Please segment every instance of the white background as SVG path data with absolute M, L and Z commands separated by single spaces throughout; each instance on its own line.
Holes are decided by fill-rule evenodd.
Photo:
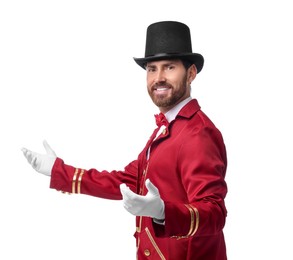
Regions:
M 194 82 L 192 95 L 199 100 L 203 111 L 210 117 L 222 132 L 227 147 L 229 164 L 226 179 L 230 189 L 226 200 L 228 214 L 225 232 L 229 260 L 260 259 L 293 259 L 292 244 L 292 135 L 292 71 L 293 51 L 292 28 L 293 20 L 290 0 L 267 1 L 216 1 L 160 1 L 156 0 L 142 1 L 101 1 L 75 0 L 26 1 L 2 0 L 0 4 L 0 112 L 1 119 L 0 224 L 0 259 L 72 259 L 135 259 L 134 218 L 124 210 L 120 201 L 109 201 L 82 195 L 64 195 L 48 188 L 49 178 L 35 172 L 26 161 L 20 150 L 23 146 L 38 152 L 43 152 L 42 142 L 45 138 L 60 157 L 67 163 L 77 167 L 113 170 L 122 168 L 137 156 L 154 128 L 153 114 L 158 112 L 146 93 L 145 71 L 136 65 L 132 57 L 144 57 L 146 27 L 151 23 L 163 20 L 178 20 L 189 25 L 192 35 L 193 51 L 201 53 L 205 58 L 205 66 Z

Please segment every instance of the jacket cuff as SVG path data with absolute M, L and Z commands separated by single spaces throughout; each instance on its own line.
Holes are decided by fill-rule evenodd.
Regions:
M 173 237 L 178 239 L 191 237 L 196 234 L 199 226 L 199 213 L 197 209 L 193 205 L 189 204 L 181 204 L 171 203 L 165 202 L 165 225 L 161 225 L 154 222 L 153 225 L 156 236 L 161 237 Z

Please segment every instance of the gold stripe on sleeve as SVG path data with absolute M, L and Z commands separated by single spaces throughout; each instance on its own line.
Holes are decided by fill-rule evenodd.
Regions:
M 192 206 L 191 206 L 193 210 L 195 213 L 195 223 L 194 230 L 191 235 L 191 236 L 195 235 L 196 231 L 197 232 L 199 225 L 199 213 L 197 209 L 198 208 L 196 208 Z
M 78 168 L 76 168 L 73 178 L 72 183 L 72 192 L 74 195 L 75 192 L 76 180 L 78 173 Z
M 191 217 L 190 224 L 190 229 L 187 235 L 183 236 L 172 236 L 172 238 L 180 239 L 187 238 L 193 236 L 197 232 L 199 225 L 199 213 L 197 209 L 191 205 L 187 204 L 185 204 L 190 213 L 190 219 Z
M 82 169 L 78 179 L 78 183 L 77 192 L 79 195 L 81 192 L 81 183 L 82 177 L 84 173 L 84 170 Z
M 188 209 L 190 212 L 190 218 L 191 216 L 190 225 L 190 229 L 187 235 L 185 236 L 188 237 L 193 233 L 194 229 L 194 225 L 195 219 L 194 212 L 193 208 L 189 205 L 185 204 L 185 205 Z

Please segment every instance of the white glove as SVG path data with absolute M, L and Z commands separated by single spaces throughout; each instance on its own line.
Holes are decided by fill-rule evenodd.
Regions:
M 45 154 L 41 154 L 34 152 L 31 151 L 25 148 L 21 148 L 24 155 L 33 168 L 38 172 L 48 176 L 51 176 L 51 172 L 57 156 L 56 155 L 55 153 L 46 141 L 44 141 L 43 144 L 45 149 L 47 153 Z
M 124 207 L 127 211 L 136 216 L 146 216 L 161 220 L 165 219 L 165 206 L 163 201 L 160 196 L 158 189 L 153 185 L 148 178 L 145 183 L 147 190 L 148 188 L 148 193 L 144 196 L 139 195 L 133 192 L 124 184 L 120 184 L 120 190 L 122 194 Z

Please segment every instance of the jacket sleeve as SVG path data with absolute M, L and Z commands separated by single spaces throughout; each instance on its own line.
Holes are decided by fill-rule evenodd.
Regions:
M 204 127 L 193 134 L 190 138 L 183 143 L 178 154 L 178 168 L 181 178 L 183 187 L 186 193 L 187 199 L 187 203 L 165 201 L 165 225 L 153 224 L 157 236 L 162 237 L 169 237 L 186 238 L 194 236 L 209 235 L 214 235 L 221 231 L 225 225 L 226 211 L 224 201 L 227 191 L 227 187 L 224 179 L 227 165 L 225 146 L 220 133 L 216 128 Z
M 108 199 L 117 200 L 123 199 L 122 198 L 119 187 L 121 183 L 126 183 L 131 189 L 135 191 L 136 189 L 137 161 L 134 161 L 125 167 L 124 171 L 99 171 L 95 169 L 91 169 L 87 170 L 71 166 L 64 163 L 62 159 L 57 158 L 53 167 L 52 171 L 50 184 L 50 188 L 67 193 L 79 193 Z

